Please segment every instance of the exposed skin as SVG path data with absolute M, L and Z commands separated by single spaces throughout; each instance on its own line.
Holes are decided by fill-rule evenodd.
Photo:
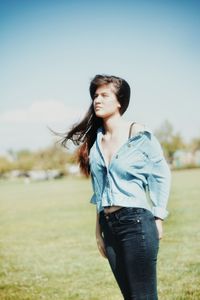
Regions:
M 102 235 L 102 231 L 99 223 L 99 215 L 97 212 L 96 221 L 96 240 L 98 249 L 101 255 L 105 258 L 107 258 L 105 247 L 104 240 Z
M 96 91 L 93 103 L 96 116 L 97 116 L 103 119 L 103 124 L 105 131 L 105 133 L 102 138 L 101 145 L 106 163 L 108 165 L 113 155 L 116 151 L 122 145 L 127 141 L 129 129 L 132 122 L 128 122 L 123 119 L 123 116 L 120 115 L 119 109 L 121 105 L 118 101 L 114 91 L 115 91 L 113 83 L 100 86 Z M 107 258 L 106 253 L 104 241 L 99 223 L 99 215 L 97 212 L 96 223 L 96 239 L 98 248 L 100 252 L 103 257 Z M 163 235 L 163 228 L 161 219 L 156 219 L 156 224 L 159 236 L 159 239 L 161 239 Z M 139 131 L 144 127 L 143 125 L 136 123 L 138 124 L 134 124 L 134 132 L 135 134 Z M 110 212 L 114 211 L 120 208 L 119 206 L 114 206 L 106 210 Z

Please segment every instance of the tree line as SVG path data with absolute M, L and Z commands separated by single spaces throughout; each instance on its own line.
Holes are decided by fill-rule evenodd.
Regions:
M 0 156 L 0 175 L 10 171 L 15 170 L 20 170 L 25 172 L 31 170 L 35 169 L 46 170 L 57 169 L 66 174 L 66 166 L 72 164 L 76 164 L 77 159 L 76 150 L 70 151 L 63 147 L 57 143 L 53 143 L 52 145 L 42 150 L 35 151 L 31 151 L 27 149 L 23 149 L 19 151 L 8 150 L 7 156 Z M 173 127 L 171 123 L 166 120 L 161 125 L 154 133 L 160 142 L 163 148 L 165 157 L 169 163 L 172 163 L 174 154 L 178 150 L 184 150 L 194 152 L 200 149 L 200 137 L 193 138 L 189 143 L 186 143 L 179 132 L 175 132 Z

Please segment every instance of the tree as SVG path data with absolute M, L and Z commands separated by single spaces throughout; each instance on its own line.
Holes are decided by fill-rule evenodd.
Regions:
M 198 136 L 197 138 L 193 138 L 190 143 L 189 146 L 191 149 L 191 150 L 195 152 L 195 151 L 200 150 L 200 139 Z
M 173 155 L 177 150 L 186 148 L 186 145 L 180 133 L 179 132 L 175 133 L 174 132 L 173 125 L 167 120 L 166 119 L 156 131 L 155 129 L 155 134 L 159 141 L 160 141 L 162 148 L 163 146 L 164 153 L 169 162 L 172 162 L 173 158 Z
M 5 157 L 0 157 L 0 174 L 15 169 L 20 170 L 25 172 L 34 169 L 41 169 L 45 170 L 52 169 L 57 169 L 65 173 L 66 171 L 66 165 L 69 164 L 76 163 L 76 158 L 74 153 L 64 148 L 57 144 L 54 144 L 49 147 L 44 149 L 32 152 L 26 149 L 19 150 L 21 151 L 16 152 L 9 150 L 8 156 L 11 158 L 10 161 Z
M 12 169 L 11 167 L 11 163 L 5 158 L 7 157 L 0 157 L 0 175 L 5 173 L 11 170 Z

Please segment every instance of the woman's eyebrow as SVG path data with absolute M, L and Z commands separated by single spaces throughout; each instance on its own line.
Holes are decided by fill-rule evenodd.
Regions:
M 99 95 L 106 96 L 110 93 L 106 92 L 102 92 L 100 93 L 96 93 L 94 94 L 94 98 L 98 97 Z
M 94 96 L 95 97 L 99 95 L 108 95 L 108 93 L 106 92 L 103 92 L 99 93 L 95 93 Z

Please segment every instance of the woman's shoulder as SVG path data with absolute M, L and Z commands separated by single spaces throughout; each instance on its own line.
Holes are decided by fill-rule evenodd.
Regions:
M 137 134 L 142 133 L 142 136 L 145 137 L 144 143 L 142 144 L 143 146 L 143 150 L 148 152 L 150 157 L 155 157 L 164 155 L 163 154 L 163 150 L 161 145 L 158 139 L 155 135 L 152 130 L 148 125 L 139 123 L 135 123 L 132 127 L 136 127 L 134 129 L 133 135 Z
M 132 136 L 139 134 L 137 133 L 142 133 L 146 132 L 150 134 L 152 133 L 152 130 L 145 124 L 137 122 L 132 122 L 130 126 L 130 137 L 134 137 Z

